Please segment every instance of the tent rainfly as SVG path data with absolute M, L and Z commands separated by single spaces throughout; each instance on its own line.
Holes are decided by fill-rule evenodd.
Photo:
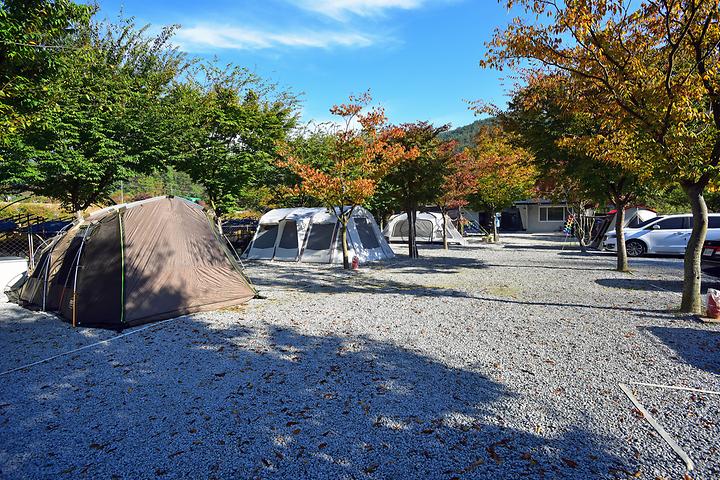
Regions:
M 261 217 L 257 231 L 244 255 L 251 259 L 268 259 L 284 261 L 295 261 L 321 263 L 342 263 L 342 240 L 340 234 L 341 228 L 336 215 L 323 208 L 286 208 L 271 210 Z M 395 257 L 393 252 L 383 237 L 372 215 L 362 207 L 356 207 L 348 224 L 347 237 L 350 260 L 356 255 L 361 263 Z
M 48 311 L 55 311 L 75 325 L 111 328 L 116 330 L 194 312 L 210 310 L 244 303 L 254 296 L 255 292 L 213 224 L 199 205 L 178 197 L 156 197 L 147 200 L 106 208 L 73 225 L 57 237 L 41 254 L 36 267 L 18 293 L 22 304 Z
M 426 243 L 443 243 L 443 214 L 435 212 L 416 212 L 416 241 Z M 406 212 L 392 217 L 387 223 L 383 231 L 383 235 L 391 242 L 407 242 L 409 233 L 409 225 Z M 455 227 L 450 218 L 446 216 L 447 232 L 447 237 L 448 243 L 462 245 L 467 244 L 466 240 Z

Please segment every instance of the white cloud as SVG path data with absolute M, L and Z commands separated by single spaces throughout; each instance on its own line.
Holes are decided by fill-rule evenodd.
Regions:
M 387 10 L 394 9 L 399 9 L 408 10 L 418 8 L 424 3 L 424 0 L 288 0 L 292 3 L 301 8 L 312 11 L 337 19 L 343 19 L 347 18 L 348 14 L 365 17 L 381 15 Z
M 203 51 L 220 49 L 251 50 L 269 49 L 281 47 L 310 48 L 356 47 L 366 47 L 372 45 L 377 40 L 374 36 L 358 32 L 332 31 L 318 31 L 312 30 L 275 32 L 237 26 L 225 26 L 206 24 L 194 26 L 180 29 L 175 38 L 181 49 L 188 51 Z

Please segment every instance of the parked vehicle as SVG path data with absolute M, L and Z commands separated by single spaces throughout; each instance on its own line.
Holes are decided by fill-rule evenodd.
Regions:
M 702 261 L 702 266 L 703 272 L 709 275 L 720 278 L 720 240 L 706 240 L 703 246 Z
M 683 215 L 673 215 L 659 216 L 645 221 L 633 228 L 625 228 L 626 249 L 629 257 L 637 257 L 648 253 L 653 254 L 671 254 L 680 255 L 684 254 L 692 231 L 692 215 L 685 214 Z M 706 239 L 710 241 L 720 241 L 720 214 L 709 214 L 709 225 Z M 603 245 L 606 250 L 617 251 L 617 236 L 613 232 L 604 237 Z

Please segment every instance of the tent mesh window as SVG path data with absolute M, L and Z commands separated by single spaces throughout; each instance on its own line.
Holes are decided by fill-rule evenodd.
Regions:
M 355 223 L 356 229 L 359 235 L 362 245 L 366 249 L 372 249 L 379 248 L 380 245 L 374 231 L 371 226 L 365 218 L 355 218 Z
M 76 263 L 76 257 L 82 243 L 82 233 L 78 233 L 71 241 L 60 262 L 60 267 L 57 274 L 54 279 L 54 283 L 57 285 L 73 287 L 69 280 Z
M 260 227 L 260 229 L 253 244 L 253 248 L 260 249 L 266 249 L 274 247 L 278 232 L 279 225 L 264 225 Z
M 298 238 L 296 222 L 292 221 L 286 221 L 284 225 L 282 233 L 278 247 L 282 249 L 296 250 L 298 246 Z
M 432 221 L 426 220 L 417 220 L 416 225 L 416 239 L 425 239 L 428 241 L 432 241 L 433 225 Z
M 39 278 L 43 274 L 44 276 L 45 270 L 48 268 L 47 263 L 52 249 L 48 249 L 44 250 L 40 258 L 36 262 L 36 268 L 32 271 L 31 278 Z
M 333 233 L 335 229 L 335 224 L 312 224 L 308 234 L 308 238 L 305 250 L 314 251 L 319 251 L 328 250 L 331 246 L 333 238 Z
M 409 233 L 409 223 L 407 220 L 403 220 L 397 222 L 394 228 L 393 236 L 398 237 L 407 237 Z

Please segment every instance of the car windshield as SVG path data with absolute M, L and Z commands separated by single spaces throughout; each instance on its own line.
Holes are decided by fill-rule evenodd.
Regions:
M 649 224 L 659 220 L 663 218 L 663 216 L 658 216 L 644 221 L 635 226 L 634 228 L 642 228 L 648 225 Z

